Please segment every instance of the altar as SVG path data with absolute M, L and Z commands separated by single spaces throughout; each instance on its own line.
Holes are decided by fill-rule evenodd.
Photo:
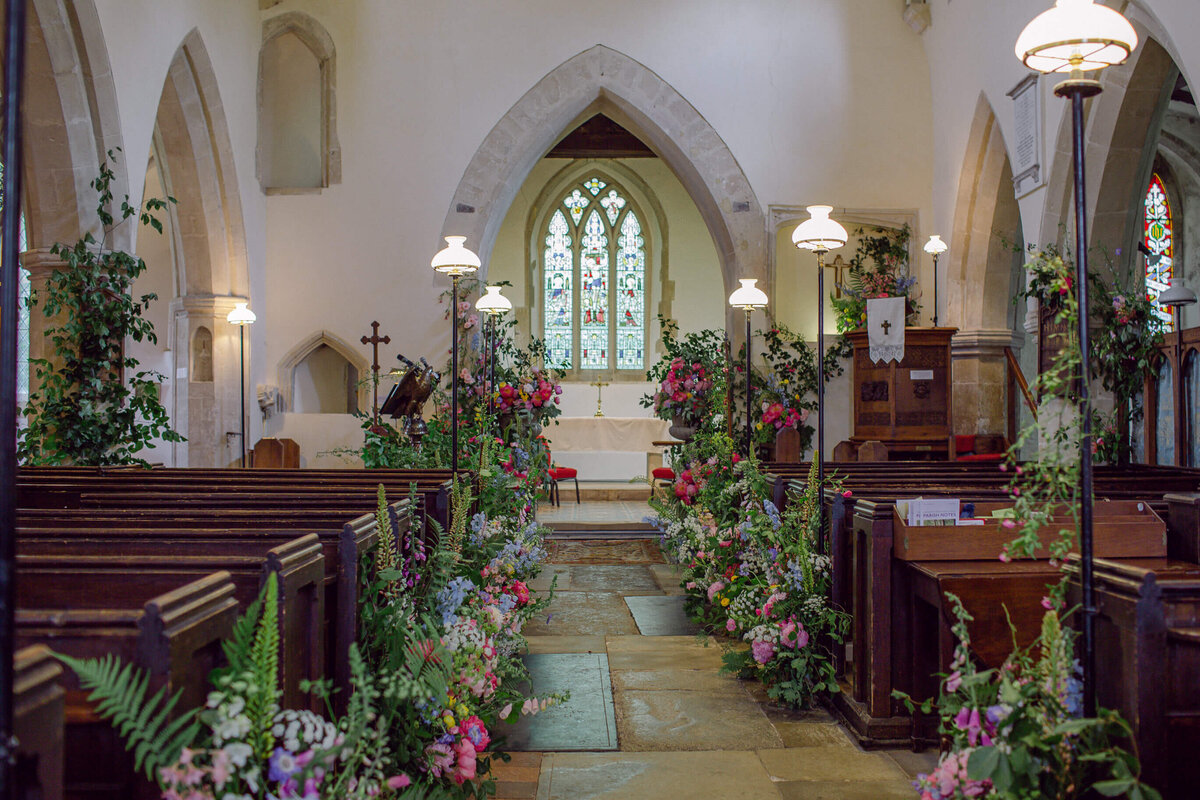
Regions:
M 641 417 L 559 417 L 556 424 L 549 424 L 542 433 L 549 442 L 554 461 L 560 466 L 577 468 L 580 481 L 627 481 L 636 476 L 647 474 L 648 456 L 658 450 L 652 443 L 670 438 L 668 434 L 669 423 L 655 418 Z

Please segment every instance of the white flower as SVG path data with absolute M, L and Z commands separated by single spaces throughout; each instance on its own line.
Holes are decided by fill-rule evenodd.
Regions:
M 245 766 L 248 760 L 253 754 L 253 750 L 250 745 L 240 742 L 227 744 L 224 748 L 230 759 L 230 763 L 234 766 L 240 768 Z

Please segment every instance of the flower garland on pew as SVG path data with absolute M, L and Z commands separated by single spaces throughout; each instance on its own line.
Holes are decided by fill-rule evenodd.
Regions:
M 1159 792 L 1141 782 L 1139 758 L 1115 744 L 1122 740 L 1132 741 L 1130 727 L 1116 710 L 1100 709 L 1096 717 L 1083 717 L 1081 667 L 1074 654 L 1078 633 L 1065 623 L 1073 612 L 1065 607 L 1069 576 L 1064 572 L 1062 579 L 1048 587 L 1040 635 L 1029 647 L 1015 650 L 998 669 L 979 670 L 971 656 L 968 624 L 972 619 L 956 596 L 948 594 L 958 620 L 952 629 L 959 642 L 948 675 L 942 676 L 938 698 L 917 703 L 899 691 L 895 694 L 912 710 L 937 711 L 945 749 L 935 770 L 919 777 L 914 786 L 921 800 L 961 800 L 965 798 L 1077 798 L 1093 792 L 1106 797 L 1124 796 L 1134 800 L 1159 800 Z M 1066 332 L 1064 345 L 1037 381 L 1037 396 L 1064 398 L 1058 415 L 1044 409 L 1038 420 L 1023 430 L 1000 469 L 1014 472 L 1009 489 L 1014 505 L 1013 516 L 1001 524 L 1016 536 L 999 555 L 1001 561 L 1034 557 L 1043 550 L 1042 538 L 1056 510 L 1069 509 L 1076 524 L 1052 531 L 1044 546 L 1052 565 L 1062 565 L 1069 551 L 1077 549 L 1080 421 L 1069 409 L 1081 362 L 1077 332 L 1078 303 L 1070 281 L 1075 269 L 1062 254 L 1052 250 L 1034 254 L 1027 268 L 1033 276 L 1029 293 L 1052 286 L 1057 293 L 1056 320 Z M 1038 460 L 1021 466 L 1016 459 L 1022 444 L 1041 444 Z
M 663 552 L 684 567 L 683 585 L 688 594 L 686 604 L 689 615 L 709 631 L 725 637 L 724 669 L 745 678 L 757 678 L 765 684 L 769 697 L 796 707 L 809 707 L 818 697 L 839 692 L 831 645 L 842 641 L 849 628 L 849 616 L 828 602 L 831 576 L 829 555 L 818 547 L 817 477 L 812 471 L 806 496 L 781 514 L 770 499 L 770 485 L 754 460 L 741 460 L 715 418 L 677 455 L 677 462 L 687 463 L 672 493 L 661 492 L 651 501 L 659 516 L 650 520 L 663 532 Z
M 526 696 L 516 688 L 529 679 L 517 655 L 525 643 L 520 630 L 529 619 L 543 612 L 550 597 L 536 598 L 528 586 L 544 563 L 543 530 L 523 516 L 469 514 L 473 498 L 465 485 L 455 484 L 452 528 L 434 542 L 424 542 L 416 530 L 394 537 L 382 485 L 379 490 L 379 542 L 367 555 L 360 601 L 360 638 L 350 649 L 351 693 L 342 717 L 280 708 L 278 585 L 271 573 L 259 598 L 235 626 L 232 638 L 223 645 L 227 666 L 214 672 L 206 707 L 179 712 L 164 689 L 147 699 L 148 676 L 110 656 L 98 660 L 58 657 L 78 674 L 98 712 L 122 733 L 140 771 L 159 785 L 164 800 L 268 800 L 486 798 L 496 787 L 486 776 L 493 758 L 502 758 L 500 725 L 567 699 L 565 695 Z M 301 687 L 329 700 L 330 684 L 323 681 Z

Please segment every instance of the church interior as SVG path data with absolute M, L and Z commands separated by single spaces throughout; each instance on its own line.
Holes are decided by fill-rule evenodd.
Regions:
M 620 0 L 586 8 L 533 0 L 6 0 L 4 13 L 0 334 L 0 608 L 0 723 L 0 793 L 51 800 L 126 798 L 768 798 L 1192 798 L 1200 777 L 1200 159 L 1200 5 L 1194 0 Z

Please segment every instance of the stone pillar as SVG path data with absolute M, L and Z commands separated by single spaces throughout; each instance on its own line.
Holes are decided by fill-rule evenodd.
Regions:
M 1013 347 L 1015 351 L 1020 345 L 1011 329 L 994 329 L 989 330 L 961 331 L 952 337 L 951 348 L 954 374 L 953 397 L 953 431 L 957 434 L 1006 434 L 1008 427 L 1008 375 L 1004 347 Z
M 171 306 L 171 350 L 173 359 L 171 416 L 177 431 L 187 439 L 186 443 L 176 446 L 175 465 L 197 467 L 235 466 L 241 458 L 240 427 L 238 328 L 225 320 L 237 302 L 247 302 L 246 298 L 220 295 L 194 294 L 172 300 Z M 246 367 L 249 374 L 250 344 L 247 336 L 246 349 Z M 247 413 L 258 407 L 247 398 Z M 251 437 L 248 419 L 247 438 Z
M 46 334 L 47 330 L 62 321 L 63 317 L 49 318 L 44 313 L 44 298 L 47 281 L 54 272 L 65 267 L 66 263 L 58 256 L 51 253 L 49 248 L 36 248 L 20 254 L 19 260 L 22 267 L 30 273 L 30 285 L 39 301 L 37 305 L 29 310 L 30 334 L 29 356 L 31 360 L 44 358 L 52 360 L 52 345 Z M 30 395 L 40 391 L 40 385 L 36 378 L 36 371 L 31 366 L 30 373 Z

